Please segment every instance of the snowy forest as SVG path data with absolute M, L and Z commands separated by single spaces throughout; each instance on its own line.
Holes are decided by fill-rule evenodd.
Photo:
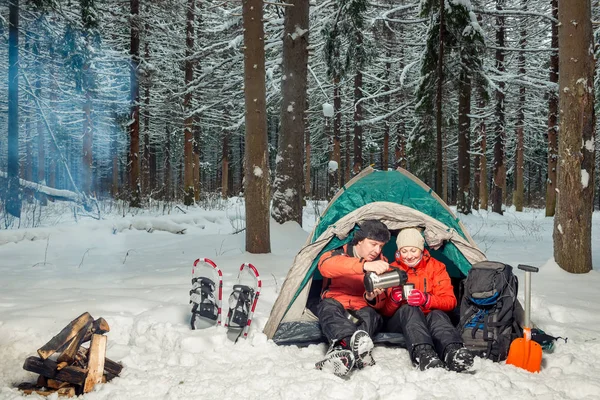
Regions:
M 559 0 L 295 0 L 286 2 L 189 0 L 10 0 L 0 3 L 0 85 L 0 194 L 2 229 L 13 227 L 25 206 L 57 199 L 79 202 L 92 211 L 98 201 L 119 199 L 134 207 L 145 207 L 156 201 L 196 204 L 216 198 L 244 195 L 258 205 L 273 202 L 271 214 L 276 221 L 301 220 L 302 199 L 328 199 L 353 176 L 370 164 L 379 169 L 402 167 L 416 175 L 462 214 L 489 207 L 500 215 L 507 206 L 545 208 L 547 217 L 555 214 L 559 152 L 559 78 L 571 79 L 582 87 L 586 112 L 579 119 L 580 128 L 567 124 L 573 116 L 564 115 L 565 124 L 579 130 L 577 175 L 581 170 L 580 188 L 571 194 L 586 201 L 589 208 L 600 208 L 600 181 L 594 173 L 600 162 L 594 128 L 599 106 L 600 81 L 593 68 L 599 54 L 600 8 L 599 0 L 570 2 L 571 12 L 591 23 L 570 23 L 580 36 L 570 35 L 560 47 L 567 58 L 559 59 Z M 565 64 L 569 60 L 587 70 L 584 75 Z M 247 226 L 260 216 L 247 210 Z

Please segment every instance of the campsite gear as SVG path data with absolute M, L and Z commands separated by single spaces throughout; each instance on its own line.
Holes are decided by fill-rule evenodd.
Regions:
M 237 281 L 229 298 L 229 309 L 225 325 L 227 329 L 227 335 L 229 339 L 235 342 L 241 337 L 246 339 L 259 296 L 262 283 L 257 270 L 252 264 L 245 263 L 240 266 L 238 274 Z
M 364 284 L 366 292 L 373 292 L 374 289 L 378 288 L 383 289 L 396 286 L 402 286 L 406 282 L 407 276 L 405 272 L 399 269 L 392 269 L 394 270 L 378 275 L 374 272 L 367 272 L 364 277 Z
M 539 372 L 542 360 L 542 348 L 539 343 L 531 340 L 531 331 L 532 325 L 530 319 L 531 297 L 531 272 L 537 272 L 540 270 L 536 267 L 525 265 L 518 265 L 518 268 L 525 271 L 525 313 L 523 331 L 523 338 L 518 338 L 513 341 L 510 347 L 506 363 L 512 365 L 522 368 L 530 372 Z
M 316 267 L 321 254 L 336 249 L 351 241 L 358 230 L 357 224 L 363 221 L 376 218 L 384 222 L 392 234 L 403 228 L 418 226 L 422 229 L 428 248 L 433 256 L 445 264 L 450 276 L 457 281 L 465 277 L 472 264 L 486 259 L 461 223 L 446 204 L 424 183 L 404 169 L 380 171 L 367 167 L 342 187 L 332 199 L 313 230 L 303 248 L 299 249 L 265 325 L 264 334 L 278 344 L 308 345 L 315 343 L 322 343 L 325 339 L 315 315 L 315 308 L 321 298 L 322 278 Z M 380 334 L 373 336 L 373 341 L 404 346 L 404 337 L 400 334 Z M 388 259 L 393 258 L 396 249 L 395 239 L 389 241 L 382 251 Z
M 429 298 L 430 297 L 426 294 L 417 289 L 413 289 L 409 294 L 407 298 L 407 303 L 411 306 L 419 307 L 427 305 Z
M 539 343 L 542 348 L 542 350 L 549 353 L 553 352 L 555 342 L 560 339 L 567 343 L 568 338 L 564 338 L 559 336 L 555 337 L 546 333 L 542 330 L 538 328 L 531 328 L 531 340 L 535 341 L 535 342 Z
M 363 330 L 357 330 L 353 335 L 350 340 L 350 348 L 352 351 L 355 361 L 354 367 L 361 369 L 367 366 L 371 366 L 375 365 L 375 361 L 372 356 L 372 351 L 374 344 L 371 338 L 367 332 Z
M 414 361 L 421 371 L 433 368 L 438 368 L 443 367 L 443 363 L 438 356 L 433 346 L 426 344 L 422 344 L 415 347 L 414 354 Z
M 404 300 L 407 300 L 409 296 L 411 291 L 415 288 L 415 285 L 412 283 L 405 283 L 403 286 L 402 291 Z
M 472 353 L 461 344 L 454 343 L 447 346 L 445 352 L 444 361 L 446 368 L 452 371 L 459 372 L 463 372 L 468 370 L 472 367 L 474 360 L 474 354 Z
M 324 359 L 315 364 L 315 369 L 331 372 L 340 377 L 345 377 L 350 372 L 354 365 L 355 360 L 353 352 L 348 347 L 341 344 L 340 341 L 333 341 L 328 350 Z
M 512 266 L 498 262 L 485 261 L 473 265 L 463 285 L 463 293 L 460 305 L 460 316 L 459 329 L 466 347 L 473 352 L 483 358 L 488 358 L 496 362 L 502 361 L 506 359 L 511 342 L 516 338 L 522 335 L 522 331 L 517 321 L 521 321 L 518 315 L 522 310 L 517 300 L 518 280 L 513 273 Z
M 221 320 L 222 288 L 223 284 L 221 271 L 213 261 L 207 258 L 199 258 L 194 261 L 192 271 L 192 288 L 190 291 L 190 303 L 193 304 L 192 309 L 191 326 L 192 330 L 197 329 L 202 329 L 217 325 L 221 325 Z

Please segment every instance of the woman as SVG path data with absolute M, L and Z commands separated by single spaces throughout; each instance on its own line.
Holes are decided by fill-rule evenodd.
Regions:
M 445 366 L 450 370 L 461 372 L 470 368 L 473 363 L 473 355 L 464 347 L 462 339 L 457 329 L 453 326 L 447 313 L 455 308 L 457 304 L 450 278 L 444 264 L 433 258 L 424 247 L 424 239 L 419 230 L 414 228 L 406 228 L 401 230 L 397 238 L 398 250 L 395 255 L 395 261 L 389 266 L 404 270 L 407 274 L 409 283 L 414 284 L 414 288 L 404 299 L 401 286 L 387 289 L 387 298 L 381 312 L 386 319 L 386 331 L 403 333 L 411 359 L 421 370 Z

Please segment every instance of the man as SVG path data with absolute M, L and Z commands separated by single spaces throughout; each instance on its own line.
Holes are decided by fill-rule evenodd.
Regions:
M 383 306 L 384 302 L 379 296 L 386 297 L 383 289 L 375 289 L 374 292 L 365 293 L 364 274 L 370 271 L 381 274 L 389 270 L 387 259 L 381 253 L 384 245 L 390 238 L 390 233 L 385 224 L 376 220 L 365 220 L 359 224 L 359 229 L 350 243 L 342 247 L 323 254 L 319 261 L 318 268 L 324 279 L 324 286 L 317 312 L 323 333 L 331 343 L 325 358 L 316 364 L 317 369 L 328 370 L 339 376 L 345 376 L 355 365 L 358 369 L 375 364 L 371 352 L 373 348 L 372 336 L 381 328 L 383 321 L 377 310 Z

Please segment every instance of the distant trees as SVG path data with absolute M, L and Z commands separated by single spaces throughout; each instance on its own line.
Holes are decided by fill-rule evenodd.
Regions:
M 18 0 L 10 1 L 9 8 L 9 31 L 8 66 L 8 155 L 7 170 L 6 211 L 19 219 L 21 210 L 21 198 L 19 180 L 19 129 L 18 125 L 19 89 L 19 4 Z

